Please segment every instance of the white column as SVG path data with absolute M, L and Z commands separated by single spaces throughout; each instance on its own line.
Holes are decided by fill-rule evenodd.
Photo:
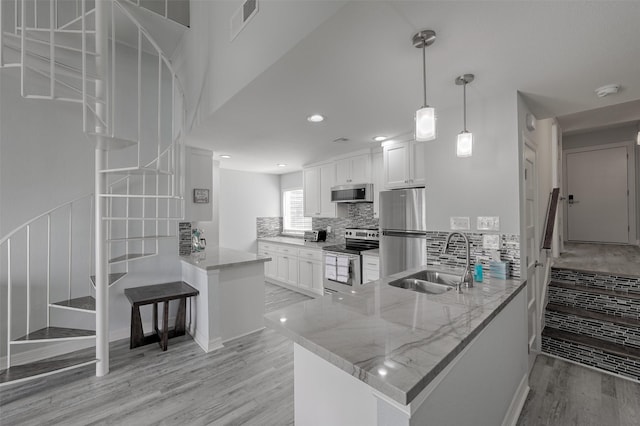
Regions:
M 107 216 L 107 200 L 99 195 L 107 193 L 106 176 L 98 171 L 107 167 L 107 151 L 103 147 L 99 137 L 95 152 L 95 243 L 96 307 L 96 376 L 103 376 L 109 373 L 109 293 L 108 270 L 108 254 L 106 224 L 102 217 Z M 107 58 L 108 50 L 108 40 L 107 36 L 108 26 L 106 9 L 108 2 L 104 1 L 95 1 L 96 40 L 96 66 L 98 78 L 96 82 L 96 98 L 105 100 L 108 92 L 106 78 L 108 70 Z M 106 105 L 97 101 L 95 107 L 97 117 L 106 122 Z M 96 120 L 96 126 L 95 130 L 97 134 L 105 134 L 108 130 L 100 125 L 100 120 Z

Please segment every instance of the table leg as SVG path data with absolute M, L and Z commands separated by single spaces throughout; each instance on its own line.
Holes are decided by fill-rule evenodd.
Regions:
M 131 312 L 131 322 L 130 345 L 130 349 L 132 349 L 144 345 L 144 333 L 142 325 L 140 310 L 138 305 L 132 305 Z
M 179 304 L 175 324 L 175 336 L 181 336 L 186 334 L 186 329 L 185 325 L 186 321 L 186 297 L 179 299 Z
M 166 352 L 168 345 L 168 328 L 169 306 L 169 301 L 165 301 L 164 304 L 163 321 L 162 344 L 161 342 L 162 350 Z
M 154 303 L 153 304 L 153 325 L 152 325 L 154 333 L 155 332 L 157 332 L 158 328 L 158 303 L 156 302 Z

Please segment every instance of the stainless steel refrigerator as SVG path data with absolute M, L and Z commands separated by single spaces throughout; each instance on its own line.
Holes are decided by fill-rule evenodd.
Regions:
M 381 273 L 383 277 L 422 265 L 426 262 L 426 205 L 425 188 L 413 188 L 411 189 L 380 191 L 380 226 L 382 233 L 380 240 L 380 262 Z

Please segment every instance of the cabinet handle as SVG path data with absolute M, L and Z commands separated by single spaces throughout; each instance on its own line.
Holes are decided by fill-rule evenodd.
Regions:
M 378 265 L 374 263 L 367 263 L 368 266 L 372 266 L 377 267 Z

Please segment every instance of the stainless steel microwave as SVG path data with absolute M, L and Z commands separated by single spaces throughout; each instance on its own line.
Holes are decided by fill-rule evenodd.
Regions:
M 356 184 L 335 186 L 331 188 L 331 201 L 338 203 L 350 203 L 373 202 L 373 184 Z

